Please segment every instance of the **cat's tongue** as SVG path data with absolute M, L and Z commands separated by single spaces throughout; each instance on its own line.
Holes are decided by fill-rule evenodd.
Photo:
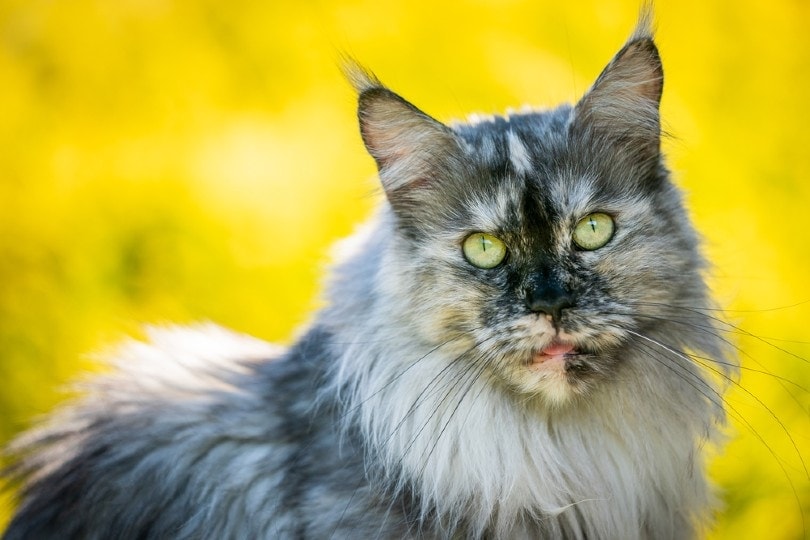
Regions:
M 568 354 L 574 350 L 574 346 L 570 344 L 558 342 L 554 342 L 547 347 L 541 350 L 540 354 L 546 356 L 558 356 Z
M 574 346 L 570 344 L 558 342 L 555 341 L 534 355 L 532 365 L 537 369 L 550 372 L 565 372 L 566 362 L 565 356 L 575 350 Z

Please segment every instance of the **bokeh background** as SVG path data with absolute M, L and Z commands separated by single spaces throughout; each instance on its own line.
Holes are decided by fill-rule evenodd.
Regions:
M 354 98 L 338 67 L 342 53 L 357 57 L 402 94 L 439 119 L 461 118 L 471 111 L 498 112 L 521 104 L 550 105 L 578 98 L 632 30 L 640 1 L 454 1 L 140 0 L 3 0 L 0 4 L 0 444 L 64 398 L 62 387 L 79 373 L 94 369 L 91 353 L 127 335 L 139 336 L 142 323 L 213 321 L 268 339 L 288 343 L 315 306 L 329 246 L 367 216 L 378 197 L 372 160 L 365 154 L 356 128 Z M 810 6 L 806 0 L 659 1 L 658 39 L 667 74 L 662 110 L 670 138 L 665 145 L 714 265 L 712 284 L 731 324 L 747 369 L 728 399 L 737 415 L 728 449 L 712 463 L 712 473 L 725 492 L 713 538 L 803 538 L 802 514 L 810 529 L 810 482 L 801 461 L 810 461 L 809 368 L 810 170 Z M 13 504 L 7 493 L 0 502 L 0 531 Z

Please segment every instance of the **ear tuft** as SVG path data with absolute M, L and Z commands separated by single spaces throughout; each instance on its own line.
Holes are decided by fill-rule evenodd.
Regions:
M 341 69 L 345 77 L 354 88 L 358 95 L 375 88 L 384 88 L 384 86 L 375 74 L 363 66 L 353 58 L 349 57 L 344 57 L 342 64 Z
M 636 26 L 633 33 L 628 40 L 628 43 L 639 39 L 646 38 L 652 40 L 655 32 L 654 23 L 654 13 L 652 1 L 648 1 L 641 5 Z

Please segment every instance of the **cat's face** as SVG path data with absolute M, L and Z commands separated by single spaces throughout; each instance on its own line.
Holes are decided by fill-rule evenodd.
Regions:
M 397 223 L 393 248 L 389 253 L 392 303 L 400 300 L 428 343 L 446 348 L 470 364 L 471 374 L 494 377 L 520 393 L 537 394 L 559 404 L 615 376 L 623 361 L 622 350 L 638 345 L 636 335 L 655 326 L 665 306 L 680 302 L 693 305 L 704 296 L 694 235 L 659 155 L 658 104 L 663 76 L 653 40 L 643 37 L 630 42 L 609 65 L 586 96 L 576 106 L 483 119 L 445 127 L 370 79 L 361 91 L 360 119 L 364 139 L 376 162 Z

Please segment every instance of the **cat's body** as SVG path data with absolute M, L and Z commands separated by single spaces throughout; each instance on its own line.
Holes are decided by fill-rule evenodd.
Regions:
M 13 472 L 25 481 L 20 507 L 6 538 L 475 538 L 679 538 L 693 536 L 708 516 L 712 499 L 704 474 L 703 446 L 716 440 L 723 421 L 721 393 L 693 355 L 722 359 L 722 344 L 712 322 L 696 238 L 659 154 L 658 102 L 662 84 L 660 63 L 646 21 L 576 106 L 490 118 L 447 127 L 425 115 L 369 77 L 355 71 L 363 139 L 378 165 L 388 200 L 373 220 L 347 244 L 328 288 L 328 303 L 295 345 L 285 352 L 214 327 L 156 330 L 150 344 L 128 344 L 116 356 L 120 369 L 92 384 L 87 398 L 53 417 L 49 426 L 31 433 L 15 445 L 21 459 Z M 493 260 L 493 243 L 507 247 Z

